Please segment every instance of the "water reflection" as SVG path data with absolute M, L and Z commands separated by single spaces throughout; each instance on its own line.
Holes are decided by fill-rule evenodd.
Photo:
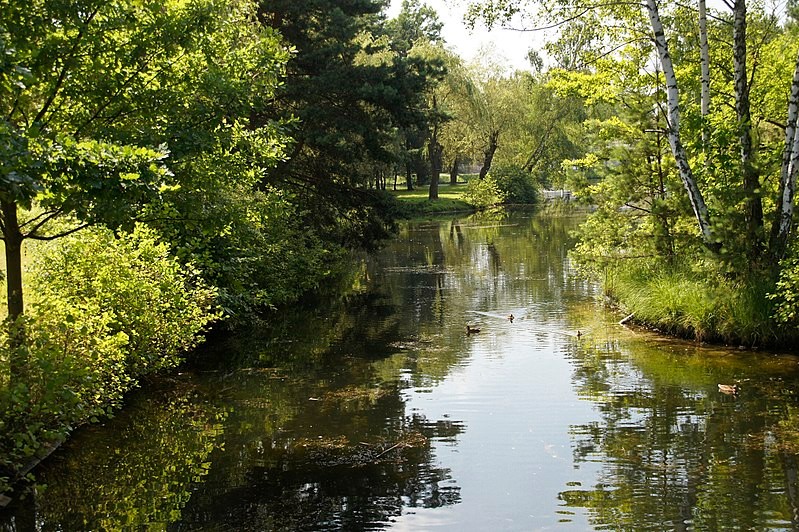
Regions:
M 5 515 L 0 530 L 46 530 L 160 528 L 176 530 L 394 530 L 681 529 L 791 529 L 797 527 L 797 480 L 799 371 L 796 358 L 703 348 L 621 328 L 617 316 L 600 305 L 594 287 L 570 275 L 567 252 L 577 219 L 510 215 L 491 219 L 469 218 L 408 224 L 383 252 L 355 261 L 348 289 L 288 311 L 268 327 L 212 344 L 182 372 L 133 395 L 126 411 L 104 425 L 81 430 L 39 473 L 47 488 Z M 740 383 L 738 396 L 719 393 L 718 383 Z M 482 329 L 479 334 L 466 335 L 466 323 Z
M 559 495 L 568 506 L 590 509 L 591 522 L 598 527 L 617 530 L 638 529 L 643 522 L 654 528 L 714 530 L 723 529 L 795 529 L 797 525 L 797 456 L 799 439 L 797 411 L 797 359 L 751 353 L 739 356 L 687 344 L 642 341 L 640 331 L 637 338 L 584 347 L 574 352 L 575 381 L 581 396 L 594 402 L 601 417 L 595 422 L 572 426 L 575 465 L 590 462 L 603 464 L 595 484 L 565 490 Z M 741 393 L 735 396 L 720 393 L 717 383 L 741 382 Z
M 147 397 L 135 397 L 130 408 L 102 426 L 94 426 L 79 432 L 69 444 L 67 452 L 58 452 L 39 470 L 39 481 L 45 484 L 36 490 L 44 494 L 27 501 L 9 520 L 0 525 L 0 530 L 104 530 L 135 529 L 146 526 L 164 527 L 180 518 L 183 507 L 196 487 L 207 476 L 210 466 L 209 458 L 221 439 L 226 415 L 225 409 L 203 400 L 192 383 L 179 376 L 158 383 Z

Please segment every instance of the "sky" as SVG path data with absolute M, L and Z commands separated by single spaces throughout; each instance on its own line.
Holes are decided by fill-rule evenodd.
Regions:
M 472 32 L 466 26 L 463 19 L 466 8 L 466 0 L 424 0 L 425 3 L 435 9 L 444 25 L 442 33 L 447 45 L 468 62 L 480 56 L 481 49 L 490 49 L 493 62 L 506 65 L 509 71 L 531 68 L 527 59 L 527 52 L 531 47 L 541 51 L 541 55 L 545 58 L 542 48 L 547 36 L 542 32 L 523 32 L 499 29 L 487 30 L 483 27 L 478 27 Z M 766 0 L 766 9 L 780 13 L 784 12 L 786 0 Z M 388 13 L 389 17 L 396 16 L 400 11 L 402 0 L 392 0 Z M 729 12 L 721 0 L 707 0 L 708 8 Z
M 481 48 L 493 48 L 492 55 L 495 62 L 508 65 L 508 70 L 523 69 L 529 69 L 529 63 L 527 59 L 527 52 L 532 47 L 541 48 L 543 44 L 541 33 L 494 29 L 489 32 L 483 27 L 477 27 L 473 32 L 468 29 L 463 21 L 463 16 L 466 10 L 465 2 L 449 0 L 425 0 L 426 4 L 435 9 L 444 25 L 442 33 L 447 45 L 458 53 L 462 58 L 468 62 L 479 56 Z M 390 18 L 399 14 L 402 0 L 391 0 L 391 5 L 388 12 Z

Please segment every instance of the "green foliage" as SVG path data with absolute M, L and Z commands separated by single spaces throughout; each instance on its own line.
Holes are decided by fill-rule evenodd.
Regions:
M 157 242 L 154 230 L 138 225 L 132 233 L 116 236 L 110 231 L 99 228 L 54 243 L 40 255 L 33 267 L 32 280 L 35 314 L 46 315 L 62 306 L 85 309 L 108 317 L 112 336 L 122 333 L 127 336 L 125 373 L 135 378 L 150 372 L 175 366 L 183 353 L 194 347 L 205 327 L 218 317 L 212 310 L 216 292 L 206 286 L 195 269 L 182 265 L 170 255 L 168 246 Z
M 263 191 L 252 191 L 244 187 L 228 184 L 219 188 L 177 197 L 172 205 L 185 214 L 187 221 L 183 226 L 164 225 L 160 229 L 176 247 L 179 256 L 193 261 L 202 272 L 205 279 L 219 289 L 219 303 L 229 317 L 234 318 L 233 325 L 253 317 L 256 312 L 294 302 L 304 293 L 319 286 L 322 281 L 333 273 L 337 260 L 341 258 L 344 249 L 321 238 L 305 220 L 312 214 L 299 210 L 297 197 L 270 187 Z M 206 199 L 203 211 L 192 216 L 192 210 L 202 199 Z
M 314 213 L 305 221 L 329 241 L 368 245 L 374 236 L 387 236 L 385 229 L 391 223 L 381 211 L 382 197 L 364 192 L 377 173 L 398 159 L 402 150 L 415 150 L 416 156 L 424 144 L 422 130 L 426 129 L 426 91 L 443 70 L 438 62 L 404 51 L 408 44 L 405 23 L 388 24 L 379 16 L 384 4 L 377 0 L 363 0 L 347 3 L 325 0 L 310 3 L 291 0 L 273 0 L 261 3 L 259 19 L 280 32 L 296 50 L 295 58 L 288 64 L 287 77 L 272 105 L 257 114 L 257 120 L 299 118 L 288 131 L 294 141 L 290 159 L 265 174 L 264 182 L 302 197 L 302 208 Z M 420 17 L 430 19 L 429 14 L 423 8 Z M 398 135 L 403 135 L 406 142 L 398 142 Z M 436 31 L 433 26 L 422 31 Z
M 14 349 L 9 341 L 15 331 L 4 331 L 0 340 L 0 460 L 0 492 L 5 490 L 17 471 L 46 447 L 63 438 L 73 427 L 110 413 L 119 406 L 125 393 L 147 374 L 177 365 L 182 354 L 200 341 L 202 331 L 219 316 L 212 308 L 215 292 L 200 281 L 195 271 L 181 265 L 169 255 L 168 246 L 156 242 L 152 231 L 140 226 L 133 233 L 116 236 L 109 230 L 97 228 L 54 242 L 44 249 L 33 267 L 31 280 L 36 296 L 24 318 L 16 326 L 24 328 L 26 343 Z M 12 356 L 26 361 L 21 373 L 11 378 L 8 369 Z
M 732 280 L 723 275 L 708 262 L 702 262 L 691 268 L 684 265 L 665 267 L 654 261 L 636 261 L 607 271 L 605 287 L 609 295 L 621 303 L 626 311 L 634 313 L 636 320 L 668 333 L 700 340 L 720 341 L 725 343 L 753 345 L 772 344 L 779 339 L 787 343 L 791 333 L 775 326 L 771 320 L 772 306 L 766 296 L 769 282 L 755 278 L 746 281 Z
M 780 270 L 779 278 L 773 291 L 768 296 L 770 300 L 774 302 L 775 308 L 774 314 L 777 321 L 790 327 L 799 328 L 799 245 L 794 244 L 788 256 L 782 260 Z
M 441 32 L 443 25 L 434 9 L 425 4 L 420 4 L 419 0 L 403 0 L 399 14 L 387 22 L 387 30 L 391 37 L 391 46 L 400 53 L 408 53 L 417 41 L 442 42 Z
M 466 189 L 463 194 L 463 200 L 477 208 L 475 209 L 482 210 L 504 203 L 506 199 L 505 193 L 500 188 L 497 182 L 491 175 L 487 175 L 484 179 L 471 179 L 467 184 Z
M 175 166 L 175 175 L 182 185 L 162 193 L 163 202 L 150 205 L 146 216 L 164 239 L 170 242 L 181 260 L 195 264 L 205 280 L 219 289 L 219 304 L 232 319 L 231 326 L 263 309 L 293 302 L 305 292 L 316 287 L 330 273 L 341 250 L 341 244 L 319 234 L 312 220 L 314 213 L 301 206 L 300 196 L 274 186 L 258 185 L 263 173 L 281 158 L 285 147 L 273 124 L 252 130 L 245 120 L 217 127 L 215 143 L 204 152 Z
M 537 204 L 539 201 L 539 192 L 534 179 L 531 173 L 518 166 L 508 165 L 502 165 L 492 169 L 489 175 L 495 180 L 497 186 L 504 196 L 504 203 L 513 204 Z

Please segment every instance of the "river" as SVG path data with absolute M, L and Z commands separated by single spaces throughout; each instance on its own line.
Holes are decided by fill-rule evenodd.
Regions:
M 0 516 L 0 531 L 51 530 L 487 530 L 793 529 L 799 525 L 799 368 L 796 356 L 710 347 L 670 340 L 617 324 L 621 316 L 603 306 L 596 286 L 572 275 L 567 254 L 578 218 L 513 214 L 496 219 L 471 217 L 404 224 L 397 239 L 378 253 L 353 261 L 352 274 L 338 295 L 295 307 L 267 326 L 207 346 L 179 372 L 150 383 L 131 395 L 125 409 L 105 423 L 82 428 L 37 470 L 38 486 L 29 498 Z M 718 383 L 740 384 L 739 395 L 721 394 Z M 467 335 L 467 323 L 481 332 Z

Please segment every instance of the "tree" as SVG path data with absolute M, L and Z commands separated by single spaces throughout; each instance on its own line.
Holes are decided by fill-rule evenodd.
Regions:
M 401 9 L 397 16 L 387 22 L 386 28 L 391 38 L 391 47 L 401 55 L 407 56 L 411 49 L 419 42 L 426 42 L 440 44 L 444 43 L 441 33 L 443 26 L 436 11 L 425 4 L 421 4 L 419 0 L 402 0 Z
M 715 97 L 723 100 L 722 84 L 728 83 L 734 101 L 727 101 L 735 110 L 737 162 L 725 157 L 730 144 L 713 146 L 717 154 L 724 154 L 718 165 L 708 169 L 709 175 L 697 175 L 696 154 L 686 140 L 694 138 L 693 120 L 687 132 L 681 119 L 686 109 L 691 110 L 682 86 L 693 79 L 679 78 L 675 60 L 679 60 L 683 72 L 693 68 L 699 59 L 674 32 L 670 40 L 664 27 L 661 12 L 666 5 L 653 0 L 647 0 L 639 10 L 638 5 L 591 3 L 576 8 L 567 2 L 479 2 L 472 5 L 472 14 L 490 20 L 506 21 L 520 10 L 522 5 L 535 6 L 546 5 L 546 10 L 556 21 L 572 20 L 585 14 L 606 21 L 605 46 L 590 51 L 593 56 L 611 55 L 646 36 L 656 54 L 666 80 L 662 110 L 666 120 L 665 130 L 680 177 L 690 203 L 695 223 L 705 247 L 717 255 L 726 254 L 725 260 L 740 260 L 743 256 L 748 264 L 762 263 L 768 268 L 774 268 L 784 252 L 793 218 L 792 199 L 795 182 L 791 175 L 791 160 L 794 154 L 794 125 L 790 103 L 783 149 L 783 161 L 778 190 L 768 187 L 764 174 L 771 162 L 756 160 L 765 150 L 756 143 L 770 140 L 768 135 L 754 134 L 761 117 L 753 117 L 750 97 L 753 84 L 760 80 L 758 54 L 777 34 L 777 17 L 758 10 L 751 12 L 743 0 L 729 3 L 731 14 L 718 13 L 715 18 L 726 23 L 716 23 L 715 33 L 733 43 L 731 47 L 716 39 L 717 51 L 732 60 L 732 76 L 720 82 Z M 733 171 L 737 175 L 735 191 L 718 188 L 719 174 Z M 667 13 L 672 24 L 681 24 L 686 10 L 672 6 Z M 773 194 L 774 211 L 764 213 L 763 196 L 767 191 Z M 764 228 L 766 214 L 772 221 L 771 239 L 766 239 Z M 756 30 L 757 39 L 750 33 L 753 26 Z M 708 199 L 715 207 L 711 210 L 708 205 Z M 707 84 L 707 78 L 702 76 L 702 83 Z M 767 246 L 769 253 L 760 253 Z
M 252 95 L 262 90 L 268 94 L 276 84 L 287 55 L 274 33 L 254 25 L 252 4 L 244 0 L 222 4 L 206 1 L 189 3 L 168 0 L 161 3 L 87 0 L 68 4 L 39 0 L 32 2 L 7 2 L 0 6 L 2 61 L 0 88 L 3 94 L 0 131 L 3 166 L 0 172 L 0 220 L 6 245 L 9 318 L 13 321 L 23 313 L 20 254 L 24 239 L 54 239 L 96 222 L 116 227 L 144 218 L 143 206 L 172 193 L 191 170 L 190 159 L 211 146 L 226 118 L 251 112 Z
M 436 11 L 425 4 L 420 4 L 419 0 L 403 0 L 400 13 L 386 23 L 386 29 L 391 40 L 391 47 L 398 55 L 402 63 L 428 64 L 427 73 L 430 78 L 425 90 L 427 103 L 423 115 L 423 119 L 400 128 L 400 134 L 404 137 L 406 149 L 403 159 L 406 167 L 406 182 L 409 190 L 414 187 L 411 176 L 415 166 L 418 182 L 422 182 L 429 171 L 425 167 L 424 155 L 426 151 L 431 178 L 430 199 L 437 199 L 438 178 L 443 162 L 443 149 L 437 139 L 445 118 L 438 110 L 436 97 L 429 97 L 435 84 L 439 83 L 444 73 L 442 67 L 446 60 L 441 53 L 430 53 L 431 49 L 442 48 L 444 43 L 441 33 L 443 26 Z
M 375 169 L 395 161 L 394 147 L 397 131 L 416 127 L 424 122 L 422 98 L 435 68 L 410 55 L 404 55 L 392 49 L 392 33 L 380 15 L 385 3 L 377 0 L 315 0 L 311 2 L 279 0 L 260 3 L 259 19 L 263 24 L 279 31 L 297 51 L 287 68 L 287 77 L 277 96 L 274 107 L 259 114 L 257 120 L 297 117 L 290 131 L 293 142 L 288 158 L 267 174 L 263 183 L 296 192 L 313 214 L 305 220 L 308 225 L 332 236 L 334 241 L 362 244 L 384 235 L 388 222 L 382 209 L 383 196 L 367 189 Z

